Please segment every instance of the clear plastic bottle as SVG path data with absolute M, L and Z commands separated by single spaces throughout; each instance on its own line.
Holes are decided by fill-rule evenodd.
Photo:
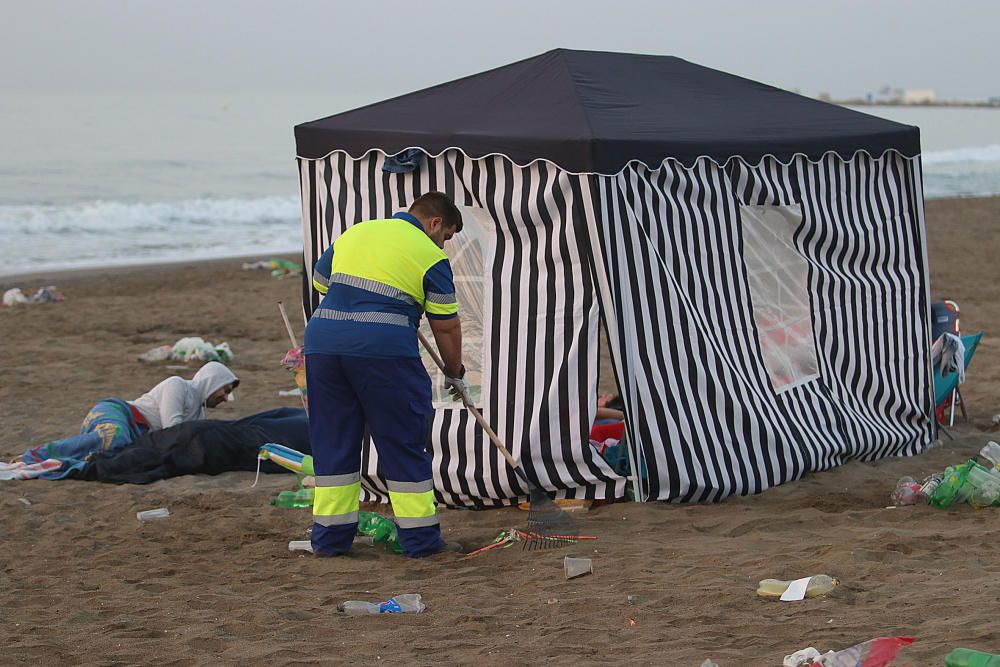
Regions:
M 899 479 L 895 488 L 891 495 L 891 499 L 894 505 L 899 506 L 916 505 L 925 499 L 921 496 L 921 485 L 917 483 L 913 478 L 907 476 Z
M 834 589 L 839 584 L 839 580 L 824 574 L 818 574 L 811 577 L 806 589 L 805 597 L 810 598 L 828 593 Z M 782 595 L 792 582 L 792 580 L 765 579 L 760 581 L 757 590 L 757 595 L 763 597 L 769 597 L 778 598 Z
M 385 613 L 422 613 L 426 608 L 420 594 L 402 594 L 380 603 L 374 603 L 362 601 L 346 601 L 338 605 L 338 611 L 350 615 L 373 615 Z
M 988 441 L 979 454 L 980 462 L 984 467 L 991 468 L 991 472 L 996 473 L 1000 473 L 1000 444 L 994 441 Z
M 978 509 L 989 507 L 1000 503 L 1000 481 L 989 480 L 982 483 L 975 488 L 970 495 L 968 500 L 969 504 Z

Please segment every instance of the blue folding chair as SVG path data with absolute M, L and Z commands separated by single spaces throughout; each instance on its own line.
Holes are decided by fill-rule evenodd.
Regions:
M 961 407 L 963 418 L 968 419 L 959 389 L 959 382 L 960 374 L 958 368 L 947 368 L 943 360 L 934 366 L 935 408 L 946 404 L 950 398 L 951 403 L 950 410 L 949 427 L 953 425 L 956 399 Z M 960 336 L 961 340 L 965 349 L 964 358 L 964 365 L 967 369 L 984 332 L 979 332 L 975 334 Z

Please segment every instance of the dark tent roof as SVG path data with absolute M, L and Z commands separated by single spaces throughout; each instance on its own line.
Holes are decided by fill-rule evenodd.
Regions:
M 720 164 L 737 155 L 752 164 L 769 154 L 785 162 L 800 152 L 815 160 L 832 150 L 849 160 L 858 149 L 878 157 L 889 148 L 911 157 L 919 153 L 919 129 L 864 114 L 671 57 L 557 49 L 532 58 L 399 97 L 297 126 L 295 132 L 298 156 L 318 159 L 340 149 L 357 158 L 375 147 L 391 155 L 414 146 L 434 155 L 455 146 L 474 158 L 500 152 L 521 166 L 541 157 L 573 172 L 617 173 L 632 159 L 654 166 L 671 157 L 690 167 L 699 156 L 709 156 Z

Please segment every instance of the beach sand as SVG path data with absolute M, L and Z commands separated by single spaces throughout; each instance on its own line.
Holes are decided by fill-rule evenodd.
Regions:
M 912 635 L 919 640 L 900 654 L 900 664 L 937 665 L 953 646 L 1000 650 L 996 620 L 997 510 L 890 508 L 889 494 L 902 474 L 919 478 L 970 457 L 990 438 L 999 439 L 989 418 L 1000 411 L 1000 292 L 995 265 L 1000 248 L 1000 199 L 933 200 L 927 204 L 932 296 L 960 302 L 964 331 L 987 331 L 963 389 L 971 418 L 954 429 L 956 439 L 919 457 L 850 464 L 766 492 L 710 505 L 612 504 L 578 515 L 582 529 L 599 540 L 547 551 L 499 550 L 463 561 L 446 555 L 413 562 L 367 546 L 342 559 L 319 559 L 286 549 L 289 540 L 307 539 L 309 511 L 270 507 L 268 497 L 294 484 L 291 476 L 271 475 L 251 489 L 252 473 L 175 478 L 143 487 L 80 482 L 0 482 L 1 663 L 74 664 L 346 663 L 507 665 L 612 663 L 698 665 L 708 657 L 723 665 L 780 665 L 783 656 L 806 646 L 837 650 L 877 636 Z M 136 362 L 136 355 L 189 334 L 231 343 L 241 381 L 237 399 L 212 414 L 230 418 L 298 401 L 276 396 L 292 379 L 278 364 L 289 344 L 274 302 L 283 298 L 300 333 L 300 281 L 272 279 L 266 271 L 241 271 L 239 259 L 203 263 L 1 278 L 0 289 L 56 284 L 68 297 L 64 303 L 0 309 L 0 452 L 6 459 L 35 444 L 75 432 L 87 408 L 104 396 L 136 397 L 172 370 Z M 524 526 L 525 513 L 512 510 L 441 512 L 446 537 L 472 548 L 485 545 L 507 526 Z M 772 602 L 754 595 L 758 579 L 790 579 L 823 572 L 841 579 L 831 594 L 799 603 Z M 344 618 L 335 608 L 344 599 L 379 600 L 407 592 L 423 594 L 428 610 L 422 614 Z M 594 574 L 566 581 L 561 568 L 564 556 L 592 557 Z M 135 511 L 169 506 L 171 517 L 142 525 Z M 614 390 L 605 359 L 601 390 Z

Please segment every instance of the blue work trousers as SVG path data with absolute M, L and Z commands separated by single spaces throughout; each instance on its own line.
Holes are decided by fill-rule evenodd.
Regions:
M 404 556 L 423 557 L 440 551 L 444 546 L 433 504 L 432 458 L 426 450 L 433 411 L 430 379 L 419 358 L 379 358 L 313 353 L 306 356 L 306 366 L 309 412 L 309 431 L 317 483 L 317 492 L 311 541 L 314 553 L 327 556 L 343 555 L 349 551 L 357 528 L 357 503 L 352 508 L 341 504 L 338 509 L 319 511 L 321 487 L 338 488 L 342 501 L 348 486 L 356 485 L 361 468 L 362 443 L 366 424 L 378 454 L 380 471 L 387 480 Z M 414 502 L 423 508 L 423 516 L 413 517 Z

